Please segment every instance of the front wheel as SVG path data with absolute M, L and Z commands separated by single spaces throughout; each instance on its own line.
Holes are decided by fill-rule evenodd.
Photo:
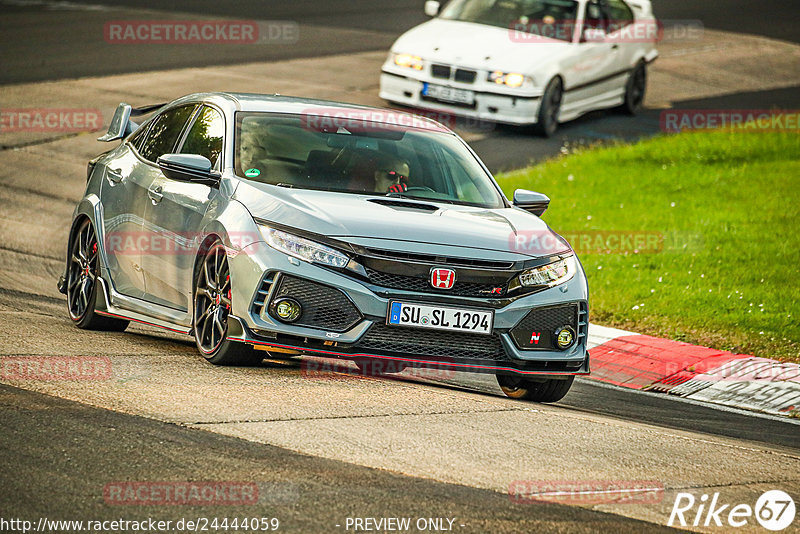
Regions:
M 95 305 L 99 283 L 99 270 L 97 238 L 90 221 L 86 218 L 77 228 L 72 238 L 71 243 L 65 281 L 69 315 L 78 328 L 90 330 L 122 331 L 127 328 L 129 321 L 102 316 L 96 313 Z
M 574 380 L 574 376 L 570 376 L 565 379 L 546 379 L 538 381 L 520 376 L 510 375 L 497 375 L 498 384 L 506 395 L 511 398 L 546 403 L 559 401 L 569 392 Z
M 559 116 L 563 98 L 563 85 L 561 79 L 556 77 L 549 82 L 543 94 L 537 118 L 537 122 L 534 126 L 534 130 L 537 134 L 548 138 L 555 134 L 558 127 Z
M 646 92 L 647 72 L 645 63 L 639 63 L 631 73 L 626 84 L 626 89 L 623 103 L 620 110 L 629 115 L 636 115 L 642 108 Z
M 255 365 L 264 358 L 246 344 L 231 341 L 227 339 L 228 317 L 231 310 L 231 279 L 226 250 L 222 242 L 216 241 L 209 247 L 197 273 L 195 283 L 193 329 L 196 344 L 199 350 L 210 363 L 217 365 Z

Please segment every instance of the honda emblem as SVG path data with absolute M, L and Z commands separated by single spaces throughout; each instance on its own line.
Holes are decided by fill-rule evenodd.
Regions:
M 452 289 L 455 283 L 456 278 L 456 274 L 454 270 L 443 268 L 433 268 L 431 271 L 431 275 L 430 282 L 433 288 L 440 289 Z

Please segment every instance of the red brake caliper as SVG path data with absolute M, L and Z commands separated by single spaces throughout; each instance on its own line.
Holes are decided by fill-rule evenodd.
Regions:
M 228 301 L 231 302 L 232 294 L 232 293 L 230 286 L 227 295 Z M 230 275 L 227 275 L 226 280 L 226 281 L 229 285 L 230 278 Z M 226 307 L 230 312 L 230 305 L 226 305 Z

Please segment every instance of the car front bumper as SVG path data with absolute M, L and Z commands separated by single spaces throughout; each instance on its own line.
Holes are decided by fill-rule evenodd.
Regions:
M 441 305 L 494 309 L 493 336 L 457 332 L 387 326 L 386 319 L 390 300 L 414 302 L 424 298 L 430 304 L 431 295 L 377 287 L 344 274 L 301 261 L 274 250 L 262 242 L 251 245 L 229 259 L 233 280 L 233 309 L 228 334 L 230 340 L 274 349 L 278 352 L 295 351 L 323 356 L 353 359 L 367 358 L 392 360 L 408 367 L 433 367 L 472 372 L 509 373 L 556 376 L 589 374 L 589 366 L 587 349 L 588 327 L 588 295 L 584 273 L 580 269 L 572 279 L 559 286 L 513 299 L 448 298 Z M 576 342 L 567 350 L 519 349 L 519 328 L 529 327 L 532 310 L 544 310 L 544 317 L 552 317 L 547 311 L 566 307 L 574 307 Z M 320 323 L 305 326 L 284 323 L 274 318 L 268 311 L 269 303 L 287 280 L 307 283 L 306 296 L 336 312 L 316 316 L 327 318 Z M 549 318 L 549 328 L 560 320 Z M 325 295 L 340 294 L 326 301 Z
M 515 125 L 529 125 L 537 122 L 541 96 L 526 94 L 517 96 L 490 91 L 483 87 L 452 84 L 446 80 L 410 77 L 399 73 L 383 70 L 380 79 L 380 97 L 387 101 L 407 106 L 435 111 L 448 116 L 460 116 L 480 121 L 487 121 Z M 425 83 L 448 86 L 476 93 L 474 106 L 449 103 L 424 97 L 422 93 Z M 440 121 L 451 122 L 443 117 Z M 454 123 L 445 125 L 452 127 Z

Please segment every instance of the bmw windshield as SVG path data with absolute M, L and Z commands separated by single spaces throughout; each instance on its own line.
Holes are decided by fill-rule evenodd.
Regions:
M 291 188 L 324 190 L 348 193 L 390 196 L 478 206 L 485 208 L 500 208 L 505 206 L 504 199 L 488 174 L 461 140 L 438 126 L 420 119 L 418 127 L 403 127 L 353 118 L 342 119 L 313 115 L 289 115 L 266 113 L 237 113 L 236 144 L 236 174 L 249 180 Z
M 476 23 L 525 32 L 565 41 L 572 40 L 578 8 L 577 2 L 572 0 L 455 0 L 448 4 L 440 16 L 441 19 Z

